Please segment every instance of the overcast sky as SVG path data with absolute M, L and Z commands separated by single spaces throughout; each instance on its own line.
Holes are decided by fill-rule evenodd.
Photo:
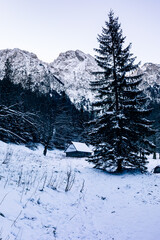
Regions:
M 11 48 L 18 48 L 32 52 L 34 52 L 42 61 L 51 62 L 58 56 L 60 52 L 64 52 L 68 50 L 74 50 L 78 49 L 86 53 L 89 53 L 94 56 L 93 48 L 98 47 L 97 39 L 97 35 L 101 33 L 102 27 L 108 18 L 108 13 L 112 8 L 115 13 L 115 16 L 118 16 L 127 43 L 132 43 L 132 53 L 137 56 L 137 60 L 143 63 L 147 62 L 160 63 L 160 0 L 0 0 L 0 49 Z

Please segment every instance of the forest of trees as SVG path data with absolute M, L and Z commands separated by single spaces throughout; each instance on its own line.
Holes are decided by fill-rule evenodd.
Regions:
M 44 155 L 46 155 L 48 148 L 58 147 L 64 149 L 66 143 L 72 140 L 78 141 L 83 139 L 83 134 L 84 126 L 83 122 L 88 120 L 89 116 L 88 112 L 77 110 L 73 104 L 72 104 L 67 95 L 63 92 L 60 94 L 54 91 L 49 90 L 48 94 L 43 94 L 39 91 L 31 91 L 30 82 L 31 84 L 31 76 L 28 76 L 28 84 L 25 89 L 19 84 L 13 84 L 13 78 L 12 66 L 8 58 L 5 65 L 5 70 L 4 77 L 2 81 L 0 81 L 0 139 L 7 142 L 26 143 L 26 144 L 33 143 L 42 143 L 44 146 Z

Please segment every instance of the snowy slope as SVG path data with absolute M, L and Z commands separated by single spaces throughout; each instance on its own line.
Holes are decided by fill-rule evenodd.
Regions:
M 136 240 L 155 240 L 159 239 L 160 231 L 159 225 L 160 213 L 160 174 L 143 174 L 125 173 L 120 175 L 108 174 L 95 169 L 84 159 L 66 158 L 64 153 L 58 150 L 50 151 L 47 157 L 42 156 L 42 149 L 41 145 L 37 150 L 33 151 L 23 146 L 13 145 L 0 142 L 0 228 L 0 238 L 14 240 L 78 240 L 76 239 L 85 240 Z M 69 182 L 73 184 L 70 190 L 65 192 L 67 181 L 67 172 L 72 174 Z M 149 169 L 151 170 L 159 161 L 150 159 Z
M 31 86 L 33 90 L 38 88 L 41 92 L 45 93 L 52 89 L 58 92 L 59 92 L 63 89 L 63 85 L 61 84 L 60 83 L 50 71 L 50 69 L 49 64 L 45 63 L 38 59 L 36 55 L 32 53 L 16 48 L 14 49 L 10 49 L 0 50 L 0 79 L 2 79 L 4 75 L 4 73 L 5 63 L 8 58 L 10 60 L 13 72 L 13 81 L 16 83 L 21 83 L 23 87 L 26 87 L 28 78 L 30 75 L 31 79 Z

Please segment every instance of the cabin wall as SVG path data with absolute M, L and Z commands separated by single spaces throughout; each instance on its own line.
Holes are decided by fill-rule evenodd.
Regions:
M 87 157 L 91 155 L 91 153 L 84 152 L 80 152 L 76 151 L 77 152 L 66 152 L 66 157 Z
M 66 153 L 69 152 L 76 152 L 76 149 L 74 145 L 72 144 L 68 146 L 66 152 Z

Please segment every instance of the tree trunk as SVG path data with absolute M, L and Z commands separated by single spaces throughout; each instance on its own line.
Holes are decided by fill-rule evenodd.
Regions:
M 156 159 L 156 152 L 154 152 L 153 155 L 153 159 Z
M 119 173 L 122 172 L 122 160 L 118 160 L 117 169 L 118 174 Z
M 48 146 L 49 145 L 45 144 L 43 153 L 44 155 L 45 157 L 47 153 Z

